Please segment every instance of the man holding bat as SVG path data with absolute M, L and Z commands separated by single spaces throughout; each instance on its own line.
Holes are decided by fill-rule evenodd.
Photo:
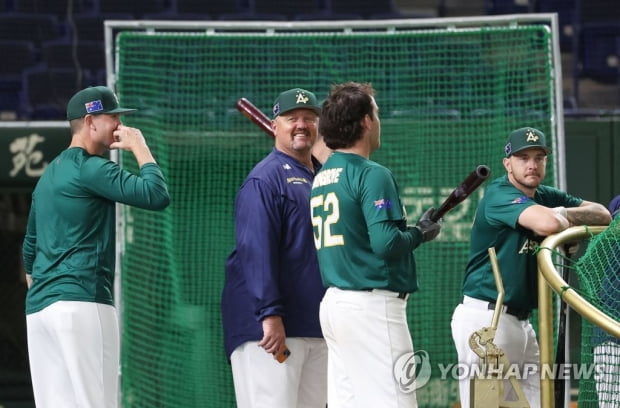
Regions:
M 314 93 L 295 87 L 280 94 L 274 104 L 271 125 L 276 145 L 271 153 L 254 167 L 240 188 L 235 201 L 235 248 L 226 263 L 225 282 L 221 301 L 225 348 L 231 363 L 237 404 L 239 408 L 267 407 L 272 408 L 325 408 L 327 396 L 327 348 L 321 333 L 319 318 L 319 304 L 325 290 L 321 282 L 310 220 L 309 196 L 312 182 L 321 164 L 312 156 L 311 150 L 317 138 L 319 105 Z
M 521 368 L 519 381 L 523 392 L 531 407 L 540 407 L 540 372 L 525 371 L 524 367 L 539 367 L 539 348 L 533 328 L 529 321 L 532 310 L 537 307 L 537 266 L 535 250 L 545 237 L 575 225 L 608 225 L 611 219 L 609 213 L 603 205 L 583 200 L 560 190 L 541 184 L 546 174 L 547 156 L 551 151 L 547 145 L 542 131 L 527 126 L 511 132 L 507 139 L 503 164 L 507 174 L 490 183 L 477 209 L 471 232 L 470 253 L 465 273 L 462 303 L 457 306 L 452 317 L 452 333 L 458 355 L 459 363 L 469 367 L 479 364 L 479 358 L 470 347 L 469 340 L 474 332 L 490 325 L 498 295 L 488 252 L 494 246 L 505 292 L 502 313 L 493 342 L 503 350 L 510 362 Z M 459 383 L 461 406 L 465 408 L 470 407 L 470 378 L 462 378 Z M 516 397 L 509 381 L 504 381 L 505 398 L 509 400 Z M 470 368 L 469 373 L 480 372 Z
M 351 82 L 333 86 L 322 107 L 318 128 L 326 144 L 333 152 L 314 179 L 310 202 L 314 235 L 323 282 L 328 288 L 321 304 L 320 315 L 321 325 L 328 347 L 328 408 L 417 407 L 413 376 L 396 378 L 394 372 L 395 365 L 403 357 L 413 363 L 413 346 L 406 318 L 406 303 L 408 295 L 418 289 L 413 250 L 422 243 L 433 240 L 440 233 L 440 224 L 431 220 L 434 209 L 429 209 L 414 227 L 408 227 L 397 184 L 392 174 L 388 169 L 369 159 L 370 154 L 379 148 L 381 127 L 372 86 L 366 83 Z M 414 374 L 416 368 L 410 365 L 408 373 Z M 401 387 L 407 382 L 410 387 Z

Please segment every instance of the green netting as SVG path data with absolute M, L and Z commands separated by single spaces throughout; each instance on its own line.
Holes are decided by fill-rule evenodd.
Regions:
M 575 266 L 575 272 L 578 277 L 579 288 L 578 292 L 595 307 L 620 323 L 620 217 L 617 217 L 609 227 L 592 239 L 585 253 L 579 260 Z M 608 334 L 584 319 L 581 331 L 581 345 L 580 364 L 585 368 L 592 368 L 591 375 L 585 376 L 579 384 L 579 407 L 620 407 L 620 340 Z
M 416 220 L 427 206 L 436 205 L 479 164 L 490 165 L 493 177 L 504 174 L 502 161 L 505 136 L 514 128 L 531 125 L 554 137 L 553 67 L 549 26 L 539 25 L 340 33 L 313 32 L 210 34 L 121 32 L 117 39 L 118 53 L 117 86 L 123 105 L 140 108 L 139 112 L 124 117 L 125 123 L 142 129 L 169 182 L 172 203 L 162 214 L 132 209 L 127 213 L 122 268 L 122 387 L 124 407 L 233 407 L 235 402 L 230 370 L 223 349 L 219 302 L 223 281 L 225 259 L 233 247 L 233 204 L 236 191 L 249 170 L 272 149 L 273 142 L 233 107 L 238 98 L 246 97 L 268 115 L 275 96 L 283 90 L 299 86 L 314 91 L 321 100 L 332 83 L 350 80 L 373 82 L 382 122 L 382 146 L 371 158 L 390 167 L 399 183 L 410 220 Z M 460 297 L 472 218 L 483 188 L 446 216 L 440 239 L 416 251 L 419 267 L 420 291 L 409 298 L 408 313 L 415 349 L 428 351 L 433 371 L 431 381 L 417 392 L 421 407 L 448 407 L 457 400 L 457 380 L 441 378 L 439 366 L 457 363 L 450 331 L 451 314 Z M 547 184 L 554 184 L 554 163 L 549 163 Z M 126 156 L 124 166 L 135 169 L 134 161 Z

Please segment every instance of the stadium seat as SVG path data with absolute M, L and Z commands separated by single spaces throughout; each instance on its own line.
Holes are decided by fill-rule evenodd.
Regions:
M 4 57 L 2 62 L 0 65 L 0 80 L 13 79 L 19 79 L 21 82 L 21 74 L 23 70 L 30 66 L 33 66 L 37 60 L 34 46 L 31 41 L 17 40 L 0 40 L 0 54 Z
M 43 41 L 61 37 L 61 26 L 56 18 L 51 15 L 24 13 L 5 13 L 0 15 L 0 40 L 19 40 L 32 41 L 36 48 Z
M 66 116 L 66 106 L 71 96 L 76 92 L 86 86 L 94 85 L 88 77 L 79 78 L 74 69 L 54 69 L 44 66 L 39 66 L 32 69 L 27 69 L 23 74 L 23 87 L 20 96 L 20 116 L 32 120 L 65 120 Z
M 69 14 L 79 14 L 90 11 L 87 3 L 77 0 L 52 0 L 12 0 L 14 4 L 13 7 L 16 12 L 21 13 L 44 14 L 53 15 L 60 19 L 64 19 Z
M 249 0 L 212 0 L 208 1 L 200 0 L 176 0 L 176 13 L 185 17 L 193 15 L 207 15 L 215 19 L 224 20 L 232 20 L 245 17 L 251 14 Z
M 568 52 L 572 51 L 576 33 L 577 18 L 579 14 L 577 10 L 578 0 L 537 0 L 537 11 L 543 13 L 557 13 L 558 15 L 560 38 L 560 46 L 562 51 Z
M 336 19 L 340 18 L 347 19 L 356 19 L 360 18 L 367 19 L 383 19 L 402 18 L 402 16 L 391 0 L 375 1 L 377 0 L 326 0 L 326 8 L 331 15 Z
M 578 11 L 579 15 L 578 16 L 579 21 L 585 24 L 600 24 L 604 23 L 611 24 L 616 24 L 620 22 L 620 8 L 618 8 L 618 0 L 581 0 L 579 3 L 581 7 Z
M 584 24 L 581 26 L 578 65 L 579 69 L 578 74 L 580 78 L 587 78 L 606 83 L 616 83 L 618 80 L 618 66 L 620 63 L 620 58 L 616 44 L 617 38 L 620 38 L 620 23 L 614 24 Z
M 322 2 L 319 0 L 312 0 L 301 2 L 297 0 L 254 0 L 254 14 L 268 20 L 293 20 L 296 16 L 315 15 L 321 14 L 324 8 Z
M 104 14 L 121 13 L 130 14 L 132 18 L 139 19 L 146 15 L 165 12 L 172 9 L 172 4 L 170 0 L 96 0 L 96 8 L 100 14 Z
M 75 31 L 72 36 L 80 42 L 85 41 L 95 41 L 104 42 L 104 20 L 130 20 L 134 18 L 131 14 L 123 13 L 112 13 L 110 14 L 84 15 L 79 15 L 74 17 Z
M 105 53 L 103 41 L 92 41 L 84 40 L 77 43 L 62 40 L 60 41 L 55 40 L 42 43 L 41 54 L 43 62 L 50 68 L 54 69 L 58 68 L 73 69 L 79 71 L 86 70 L 88 75 L 93 75 L 98 71 L 105 68 Z
M 22 41 L 0 40 L 0 55 L 5 56 L 4 60 L 0 66 L 0 111 L 4 116 L 16 118 L 19 111 L 19 94 L 22 87 L 22 72 L 27 68 L 35 65 L 36 61 L 36 55 L 33 43 L 29 41 Z
M 523 14 L 528 13 L 535 10 L 533 4 L 534 0 L 484 0 L 486 14 L 490 15 L 511 14 Z

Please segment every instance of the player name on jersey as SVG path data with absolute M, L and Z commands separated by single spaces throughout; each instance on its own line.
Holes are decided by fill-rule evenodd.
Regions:
M 334 168 L 332 169 L 326 169 L 318 173 L 315 177 L 312 188 L 315 188 L 328 185 L 330 184 L 334 184 L 339 182 L 340 173 L 342 172 L 343 168 Z

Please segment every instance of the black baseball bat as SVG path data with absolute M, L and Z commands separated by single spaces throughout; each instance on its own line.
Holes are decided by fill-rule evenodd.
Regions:
M 444 216 L 449 211 L 462 202 L 486 180 L 490 176 L 491 172 L 490 168 L 485 165 L 479 165 L 463 180 L 461 184 L 457 186 L 443 202 L 433 215 L 431 219 L 436 222 Z

